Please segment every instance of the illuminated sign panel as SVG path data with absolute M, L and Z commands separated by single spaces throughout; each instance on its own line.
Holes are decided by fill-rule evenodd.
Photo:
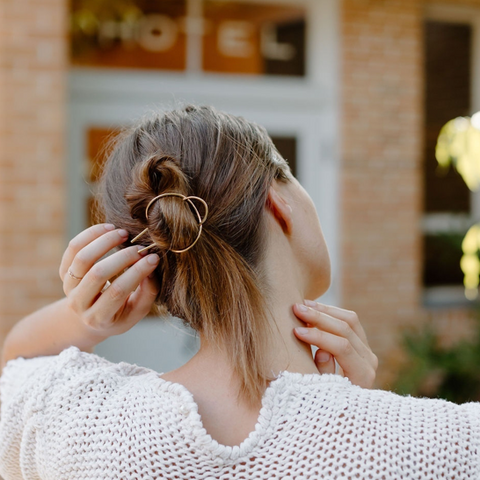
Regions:
M 304 76 L 305 72 L 305 9 L 296 5 L 204 0 L 202 6 L 202 16 L 195 16 L 189 12 L 185 0 L 72 0 L 71 21 L 71 61 L 73 65 L 83 66 L 156 69 L 181 71 L 186 69 L 188 38 L 193 36 L 201 42 L 202 67 L 204 71 L 224 73 L 237 73 Z
M 134 68 L 149 68 L 173 70 L 184 70 L 186 63 L 186 34 L 183 21 L 186 17 L 186 0 L 163 0 L 159 1 L 141 0 L 130 1 L 116 0 L 73 0 L 71 14 L 71 61 L 72 65 L 101 67 Z
M 203 38 L 203 67 L 205 71 L 262 74 L 271 74 L 304 75 L 305 25 L 305 9 L 294 5 L 284 5 L 206 0 L 203 5 L 208 27 Z M 289 39 L 281 39 L 288 31 L 292 32 Z

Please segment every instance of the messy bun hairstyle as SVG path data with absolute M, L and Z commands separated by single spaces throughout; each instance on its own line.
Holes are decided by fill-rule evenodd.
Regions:
M 264 357 L 269 325 L 265 305 L 265 287 L 260 266 L 265 238 L 264 211 L 269 187 L 274 179 L 287 181 L 291 174 L 285 160 L 279 155 L 265 129 L 242 118 L 220 112 L 211 107 L 190 105 L 169 112 L 152 115 L 122 133 L 116 138 L 101 178 L 99 204 L 104 220 L 128 231 L 129 239 L 122 247 L 131 246 L 130 240 L 148 227 L 148 231 L 138 241 L 143 245 L 156 244 L 149 250 L 161 256 L 155 273 L 161 286 L 156 303 L 200 333 L 208 341 L 227 351 L 242 386 L 240 394 L 255 402 L 260 399 L 269 379 Z M 180 197 L 166 196 L 152 203 L 146 219 L 145 210 L 150 201 L 158 195 L 171 192 L 203 198 L 208 205 L 209 212 L 200 237 L 193 247 L 182 253 L 171 252 L 187 248 L 197 237 L 200 225 L 194 208 Z M 195 206 L 203 217 L 205 207 L 196 200 Z

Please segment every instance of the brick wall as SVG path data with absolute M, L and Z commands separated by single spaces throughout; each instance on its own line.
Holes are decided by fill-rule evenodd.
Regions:
M 343 305 L 357 311 L 365 326 L 373 347 L 383 363 L 379 373 L 379 384 L 386 385 L 391 380 L 399 347 L 399 330 L 407 324 L 434 319 L 448 338 L 454 329 L 457 335 L 468 333 L 468 314 L 461 310 L 426 311 L 420 307 L 421 279 L 421 242 L 419 224 L 422 208 L 422 8 L 430 1 L 412 0 L 343 0 L 342 17 L 343 70 L 342 117 L 343 152 L 341 181 Z M 67 69 L 66 0 L 0 0 L 0 343 L 15 321 L 40 306 L 57 298 L 62 293 L 57 271 L 64 245 L 66 198 L 64 145 L 65 133 L 65 76 Z M 480 6 L 480 0 L 451 1 L 442 3 Z
M 346 307 L 357 311 L 366 328 L 372 347 L 381 360 L 378 382 L 383 384 L 390 380 L 384 363 L 393 350 L 398 348 L 398 330 L 418 317 L 421 277 L 419 224 L 421 207 L 422 66 L 421 10 L 418 0 L 361 1 L 344 0 L 342 21 L 343 61 L 342 129 L 343 143 L 342 185 L 343 291 L 343 302 Z
M 343 70 L 342 120 L 343 152 L 341 176 L 342 200 L 342 254 L 343 302 L 346 307 L 355 310 L 364 324 L 373 349 L 380 357 L 378 384 L 387 387 L 394 378 L 402 356 L 400 348 L 400 332 L 406 326 L 428 321 L 435 322 L 446 341 L 467 336 L 471 330 L 470 311 L 463 309 L 426 309 L 421 306 L 422 259 L 420 222 L 423 208 L 422 175 L 423 95 L 423 9 L 427 2 L 416 0 L 344 0 L 342 12 Z M 478 1 L 452 1 L 452 5 L 480 5 Z
M 0 5 L 0 348 L 6 333 L 18 319 L 45 304 L 59 298 L 62 288 L 57 273 L 60 258 L 64 248 L 65 212 L 65 164 L 64 151 L 65 125 L 65 82 L 67 67 L 66 16 L 67 1 L 63 0 L 1 0 Z

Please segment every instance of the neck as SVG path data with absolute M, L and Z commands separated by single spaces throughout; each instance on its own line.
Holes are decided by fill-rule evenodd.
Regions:
M 267 365 L 267 375 L 275 377 L 282 371 L 287 371 L 305 374 L 310 373 L 318 373 L 312 354 L 310 346 L 298 340 L 292 331 L 296 327 L 305 325 L 294 315 L 292 307 L 296 303 L 303 303 L 305 297 L 306 285 L 304 272 L 300 271 L 293 255 L 287 245 L 275 242 L 266 249 L 267 253 L 263 264 L 264 282 L 268 287 L 266 296 L 268 315 L 270 322 L 270 333 L 266 355 Z M 201 336 L 201 346 L 199 352 L 186 364 L 173 372 L 166 374 L 164 378 L 184 384 L 194 393 L 208 390 L 217 392 L 219 398 L 235 400 L 240 384 L 240 380 L 236 375 L 231 365 L 229 352 L 209 343 Z
M 305 373 L 319 373 L 314 363 L 310 346 L 298 340 L 293 333 L 293 329 L 298 326 L 306 326 L 293 315 L 292 307 L 294 303 L 302 303 L 304 299 L 300 294 L 295 295 L 293 291 L 285 294 L 272 304 L 269 310 L 275 321 L 271 321 L 271 334 L 268 344 L 268 349 L 266 357 L 268 374 L 275 377 L 282 371 Z M 208 372 L 212 378 L 231 378 L 237 383 L 232 369 L 229 365 L 229 353 L 208 343 L 203 338 L 198 354 L 190 361 L 195 363 L 199 371 Z
M 276 377 L 281 371 L 287 371 L 301 373 L 318 373 L 312 354 L 310 346 L 298 340 L 293 333 L 294 327 L 305 326 L 294 314 L 292 308 L 295 303 L 304 303 L 304 282 L 303 277 L 296 267 L 294 259 L 284 255 L 276 255 L 273 250 L 272 259 L 266 257 L 265 282 L 268 286 L 267 307 L 270 319 L 270 334 L 266 356 L 268 366 L 267 374 Z M 225 380 L 225 390 L 236 392 L 239 385 L 239 379 L 235 375 L 229 361 L 229 353 L 210 344 L 202 337 L 200 351 L 185 365 L 190 371 L 189 378 L 194 377 L 203 382 L 208 381 L 204 378 L 207 371 L 209 378 L 216 382 L 220 378 Z
M 314 363 L 310 346 L 298 340 L 292 331 L 296 327 L 306 325 L 294 315 L 292 307 L 296 303 L 303 303 L 305 296 L 304 280 L 303 276 L 296 267 L 295 262 L 284 255 L 281 261 L 277 261 L 281 256 L 275 255 L 275 261 L 270 262 L 266 281 L 269 286 L 268 309 L 270 313 L 272 337 L 270 339 L 267 358 L 268 358 L 270 371 L 275 375 L 284 370 L 301 373 L 318 373 Z

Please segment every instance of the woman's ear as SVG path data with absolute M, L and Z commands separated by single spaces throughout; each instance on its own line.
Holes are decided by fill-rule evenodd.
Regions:
M 290 234 L 292 230 L 292 207 L 290 206 L 282 195 L 278 193 L 272 185 L 269 189 L 267 201 L 267 208 L 270 210 L 274 217 L 279 223 L 283 230 L 285 234 Z

